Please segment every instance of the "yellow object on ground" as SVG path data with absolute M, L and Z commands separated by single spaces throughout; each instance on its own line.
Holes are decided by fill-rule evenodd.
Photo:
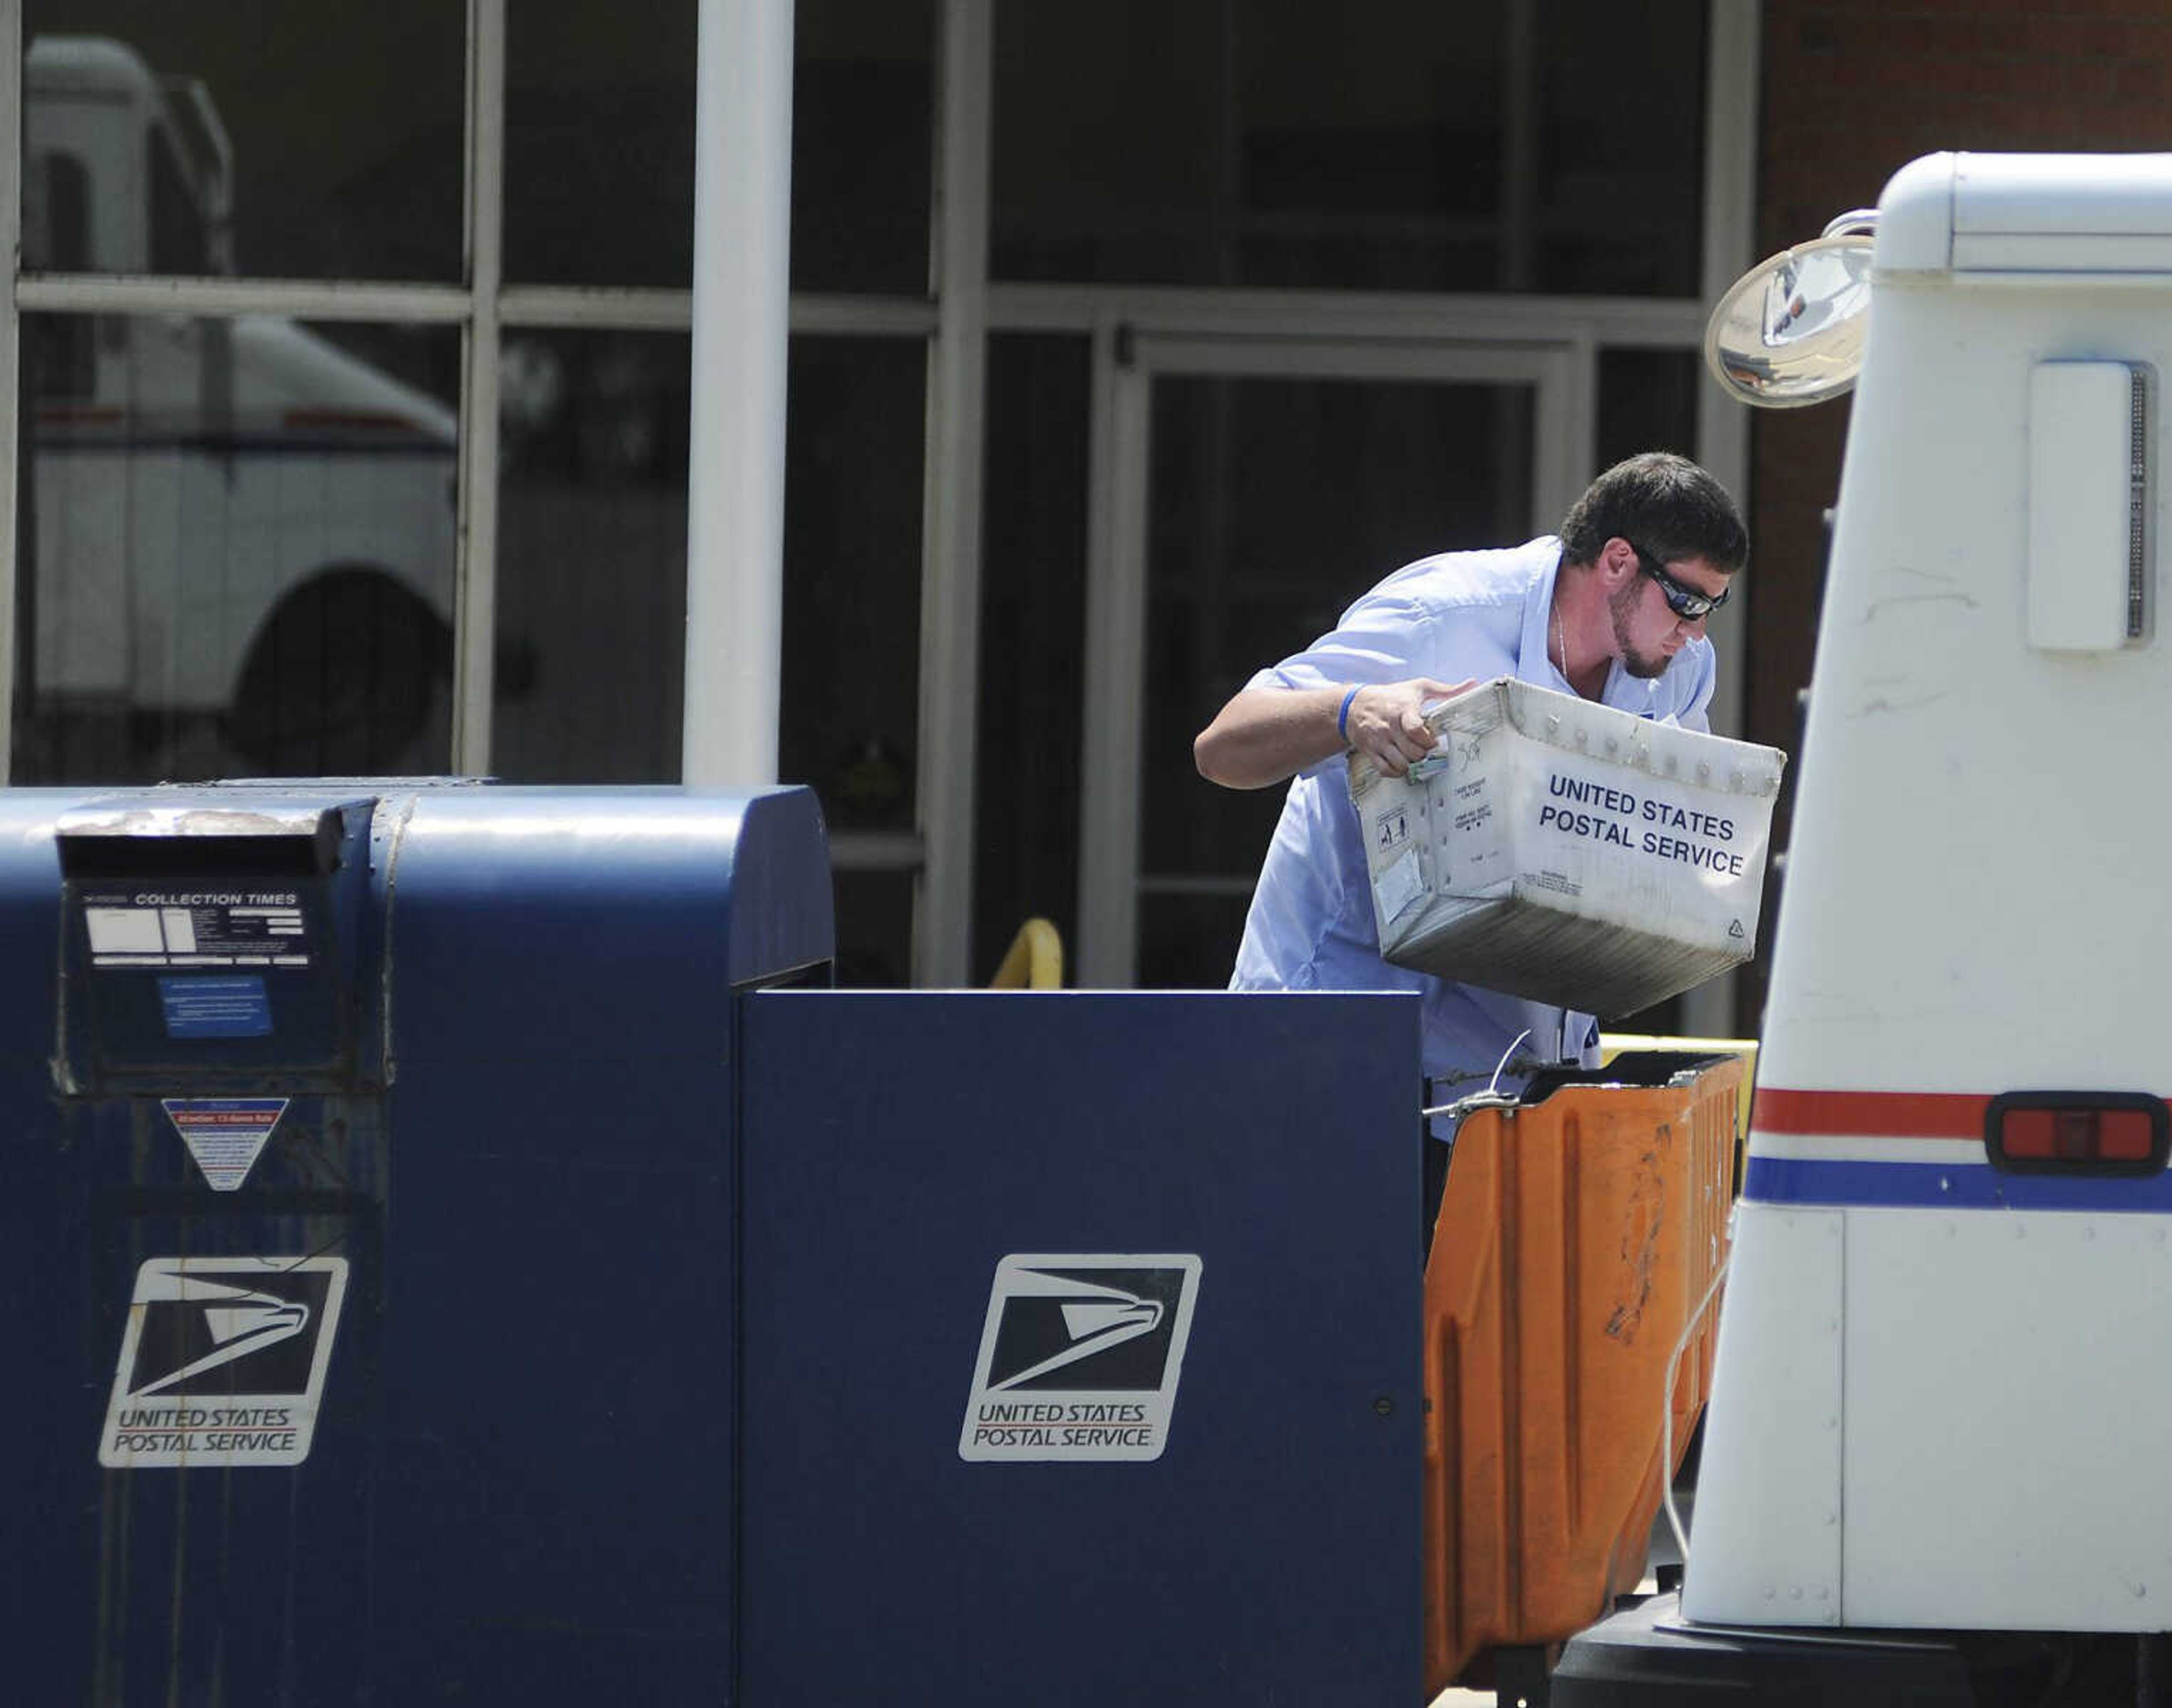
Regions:
M 1642 1578 L 1648 1538 L 1674 1464 L 1662 1464 L 1669 1409 L 1675 1455 L 1685 1450 L 1707 1394 L 1718 1314 L 1702 1317 L 1669 1385 L 1675 1349 L 1725 1255 L 1744 1061 L 1703 1051 L 1642 1066 L 1642 1083 L 1567 1085 L 1534 1104 L 1475 1109 L 1457 1132 L 1425 1279 L 1425 1685 L 1429 1696 L 1456 1680 L 1486 1649 L 1557 1643 L 1594 1621 Z
M 1060 936 L 1053 924 L 1045 918 L 1033 917 L 1021 926 L 990 983 L 990 988 L 1048 990 L 1062 987 L 1063 958 Z

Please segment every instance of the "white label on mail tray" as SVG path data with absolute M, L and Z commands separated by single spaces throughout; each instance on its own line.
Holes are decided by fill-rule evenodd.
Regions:
M 1381 872 L 1376 882 L 1376 891 L 1382 915 L 1391 922 L 1424 896 L 1425 890 L 1416 849 L 1407 848 Z

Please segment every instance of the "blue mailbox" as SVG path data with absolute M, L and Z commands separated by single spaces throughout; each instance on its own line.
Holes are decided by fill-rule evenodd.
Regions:
M 1 1437 L 17 1469 L 0 1598 L 19 1648 L 11 1695 L 36 1702 L 691 1701 L 731 1671 L 738 1002 L 764 982 L 827 982 L 833 942 L 820 812 L 804 789 L 727 799 L 680 792 L 359 784 L 168 788 L 110 797 L 16 791 L 0 801 L 0 1081 L 11 1130 L 3 1227 L 13 1399 Z
M 44 1705 L 489 1704 L 1396 1700 L 1417 1694 L 1419 1453 L 1417 1004 L 1399 996 L 836 991 L 827 844 L 812 794 L 315 781 L 0 793 L 0 1090 L 8 1163 L 0 1217 L 8 1536 L 0 1576 L 13 1700 Z

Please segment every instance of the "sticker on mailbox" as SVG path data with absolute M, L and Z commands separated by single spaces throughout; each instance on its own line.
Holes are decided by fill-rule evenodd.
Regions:
M 347 1260 L 338 1256 L 288 1257 L 172 1257 L 146 1260 L 137 1271 L 99 1450 L 99 1464 L 112 1469 L 190 1469 L 298 1464 L 308 1458 L 347 1280 Z
M 100 969 L 233 965 L 298 967 L 309 965 L 309 930 L 298 892 L 288 890 L 188 891 L 162 889 L 88 894 L 83 898 L 83 916 L 93 966 Z
M 169 1038 L 206 1039 L 257 1038 L 269 1035 L 272 1029 L 272 1012 L 261 975 L 158 977 L 165 1031 Z
M 233 1192 L 243 1184 L 289 1103 L 287 1098 L 204 1099 L 162 1098 L 161 1106 L 212 1190 Z
M 1197 1254 L 1010 1254 L 998 1261 L 958 1451 L 966 1461 L 1139 1461 L 1158 1459 L 1165 1448 L 1202 1265 Z

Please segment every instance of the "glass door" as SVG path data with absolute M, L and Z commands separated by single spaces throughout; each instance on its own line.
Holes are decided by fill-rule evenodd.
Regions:
M 1255 670 L 1304 647 L 1354 599 L 1397 566 L 1436 551 L 1515 544 L 1554 527 L 1587 474 L 1580 365 L 1570 346 L 1134 335 L 1109 383 L 1105 532 L 1089 588 L 1078 970 L 1082 985 L 1209 988 L 1227 983 L 1253 885 L 1285 791 L 1229 792 L 1202 781 L 1191 760 L 1191 738 Z

